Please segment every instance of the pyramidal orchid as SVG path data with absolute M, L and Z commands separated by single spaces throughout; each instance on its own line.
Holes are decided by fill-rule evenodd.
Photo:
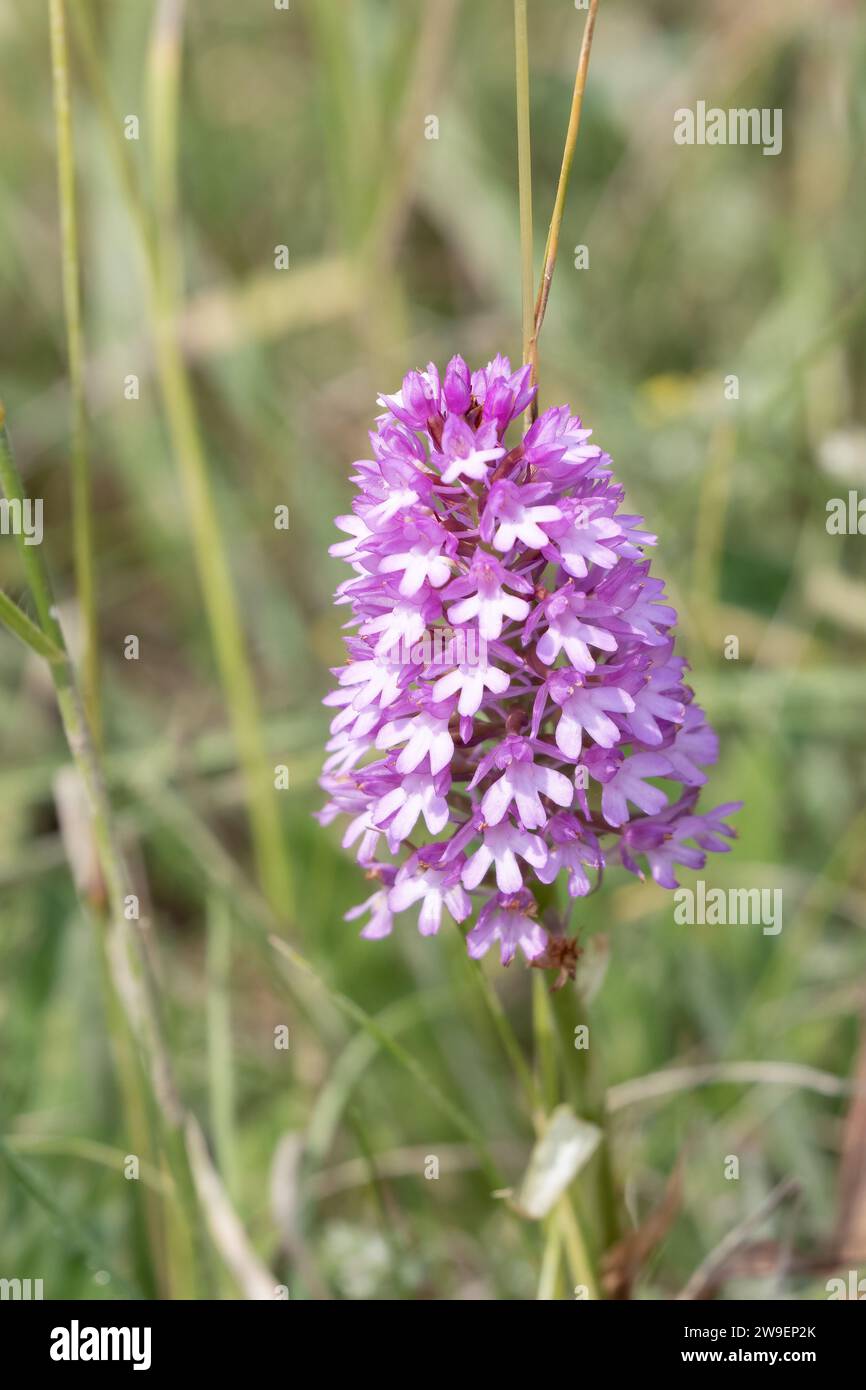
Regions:
M 381 397 L 370 457 L 355 464 L 353 513 L 336 520 L 346 538 L 331 548 L 353 571 L 337 591 L 337 602 L 349 608 L 347 658 L 325 703 L 335 709 L 322 784 L 330 798 L 319 819 L 349 816 L 343 846 L 352 846 L 375 891 L 348 919 L 364 918 L 363 937 L 386 937 L 397 917 L 415 918 L 423 935 L 436 933 L 446 913 L 467 926 L 467 949 L 476 958 L 497 942 L 504 965 L 519 952 L 540 965 L 562 963 L 540 918 L 540 888 L 562 876 L 571 898 L 587 895 L 609 864 L 675 889 L 677 865 L 700 869 L 708 851 L 726 851 L 734 832 L 724 819 L 738 804 L 701 815 L 695 809 L 706 766 L 717 760 L 718 741 L 685 681 L 686 662 L 673 651 L 676 616 L 645 554 L 656 540 L 624 506 L 624 490 L 611 474 L 611 460 L 566 406 L 547 409 L 520 439 L 510 437 L 534 396 L 529 365 L 515 372 L 502 355 L 474 374 L 455 356 L 442 378 L 434 365 L 408 374 L 397 394 Z

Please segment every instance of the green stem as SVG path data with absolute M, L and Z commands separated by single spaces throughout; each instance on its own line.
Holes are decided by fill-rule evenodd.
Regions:
M 532 989 L 533 1018 L 536 1064 L 546 1112 L 550 1114 L 560 1101 L 560 1061 L 558 1057 L 557 1020 L 543 973 L 534 971 Z M 573 1284 L 586 1286 L 590 1298 L 598 1298 L 598 1287 L 586 1246 L 573 1194 L 565 1191 L 548 1219 L 558 1228 Z M 582 1114 L 580 1108 L 575 1104 L 575 1113 Z M 567 1074 L 567 1062 L 561 1068 Z
M 0 591 L 0 621 L 36 654 L 51 662 L 64 660 L 64 653 L 4 592 Z
M 75 169 L 70 90 L 65 0 L 49 0 L 52 74 L 57 152 L 58 197 L 60 210 L 62 283 L 66 330 L 71 410 L 72 525 L 76 590 L 81 611 L 83 631 L 82 687 L 85 707 L 95 742 L 101 743 L 100 669 L 92 517 L 92 485 L 88 446 L 84 378 L 84 354 L 81 309 L 79 256 L 75 190 Z
M 98 48 L 95 28 L 87 0 L 81 0 L 72 7 L 72 17 L 79 54 L 85 68 L 91 96 L 95 102 L 113 163 L 121 185 L 121 192 L 133 226 L 138 233 L 141 252 L 147 262 L 149 275 L 154 273 L 154 238 L 149 211 L 145 204 L 139 182 L 137 169 L 130 156 L 128 143 L 123 135 L 123 124 L 114 108 L 111 90 L 105 75 L 105 66 Z
M 216 1156 L 227 1190 L 231 1196 L 236 1195 L 238 1170 L 234 1123 L 234 1074 L 232 1048 L 230 981 L 232 948 L 232 923 L 231 912 L 223 895 L 212 894 L 208 904 L 207 927 L 207 1030 L 210 1113 Z
M 586 1287 L 589 1298 L 594 1300 L 598 1298 L 598 1287 L 576 1210 L 568 1194 L 564 1194 L 560 1199 L 555 1210 L 557 1220 L 560 1225 L 571 1277 L 576 1286 L 582 1285 Z
M 521 254 L 523 360 L 528 362 L 533 330 L 533 296 L 534 292 L 531 161 L 527 0 L 514 0 L 515 66 L 518 152 L 518 172 Z
M 104 942 L 114 988 L 146 1071 L 153 1108 L 171 1169 L 183 1219 L 182 1246 L 205 1254 L 204 1215 L 219 1205 L 220 1226 L 210 1226 L 227 1266 L 244 1280 L 247 1297 L 265 1297 L 274 1280 L 253 1254 L 212 1169 L 194 1120 L 184 1108 L 176 1088 L 171 1061 L 164 1039 L 143 928 L 127 911 L 133 892 L 132 880 L 117 834 L 98 759 L 59 624 L 56 619 L 49 575 L 40 548 L 27 546 L 23 535 L 16 538 L 32 583 L 35 603 L 51 640 L 62 649 L 64 659 L 50 664 L 56 699 L 66 739 L 87 798 L 93 836 L 108 902 L 108 919 Z M 0 404 L 0 485 L 7 498 L 23 500 L 23 486 L 13 456 Z M 202 1258 L 202 1272 L 207 1279 L 206 1264 Z
M 71 751 L 80 743 L 78 704 L 74 689 L 74 678 L 61 628 L 57 619 L 48 571 L 39 548 L 27 545 L 24 537 L 19 537 L 19 550 L 41 626 L 37 628 L 5 595 L 0 595 L 0 616 L 12 631 L 49 660 L 59 706 L 64 717 L 64 727 Z M 86 904 L 96 940 L 101 969 L 106 1011 L 114 1047 L 114 1054 L 130 1139 L 135 1152 L 141 1153 L 147 1146 L 147 1114 L 143 1083 L 128 1020 L 110 980 L 107 964 L 107 939 L 103 903 L 94 900 Z M 0 485 L 6 498 L 24 507 L 25 496 L 22 482 L 13 458 L 5 423 L 5 410 L 0 402 Z M 153 1263 L 158 1266 L 161 1247 L 161 1222 L 156 1201 L 147 1193 L 145 1218 L 148 1226 Z
M 590 1039 L 590 1048 L 577 1050 L 574 1045 L 576 1027 L 589 1024 L 588 1013 L 574 986 L 558 992 L 553 1005 L 559 1037 L 561 1059 L 569 1097 L 575 1112 L 598 1126 L 603 1136 L 598 1152 L 592 1161 L 592 1167 L 597 1176 L 597 1207 L 601 1249 L 608 1249 L 619 1238 L 619 1208 L 611 1155 L 610 1120 L 606 1110 L 604 1085 Z
M 423 1065 L 384 1029 L 376 1018 L 370 1015 L 350 998 L 327 984 L 304 956 L 283 939 L 273 936 L 268 939 L 278 959 L 320 986 L 326 993 L 331 1001 L 342 1013 L 367 1031 L 412 1077 L 433 1102 L 474 1147 L 486 1176 L 494 1188 L 503 1187 L 503 1178 L 498 1166 L 490 1151 L 487 1141 L 473 1119 L 445 1094 Z
M 41 547 L 26 544 L 23 535 L 17 536 L 19 553 L 43 633 L 55 648 L 61 652 L 65 662 L 66 656 L 66 646 L 55 611 L 52 592 L 45 565 L 41 555 Z M 26 497 L 20 475 L 13 459 L 6 424 L 5 408 L 0 401 L 0 486 L 8 501 L 17 503 L 23 513 Z
M 557 1298 L 560 1256 L 564 1250 L 573 1284 L 585 1286 L 591 1299 L 598 1298 L 598 1287 L 577 1213 L 568 1194 L 564 1194 L 545 1223 L 545 1240 L 537 1296 L 538 1301 Z M 495 988 L 477 965 L 473 972 L 506 1053 L 513 1065 L 528 1102 L 536 1134 L 540 1137 L 545 1126 L 545 1108 L 539 1086 L 524 1058 L 522 1050 Z M 558 1102 L 558 1081 L 554 1024 L 549 998 L 544 987 L 544 976 L 533 974 L 533 1014 L 537 1053 L 541 1059 L 542 1086 L 548 1111 Z
M 91 13 L 86 2 L 75 6 L 76 31 L 89 79 L 109 140 L 109 146 L 133 228 L 138 235 L 146 279 L 148 311 L 153 333 L 157 374 L 172 445 L 183 486 L 192 533 L 193 552 L 211 640 L 243 774 L 257 874 L 273 911 L 283 922 L 296 911 L 292 870 L 282 830 L 271 769 L 267 763 L 259 706 L 236 593 L 209 476 L 189 372 L 178 339 L 182 275 L 177 190 L 177 125 L 182 5 L 160 0 L 155 16 L 150 65 L 150 97 L 154 186 L 158 225 L 151 223 L 101 68 Z
M 553 1217 L 548 1217 L 544 1224 L 545 1238 L 536 1297 L 536 1301 L 552 1301 L 557 1298 L 559 1282 L 560 1259 L 563 1233 L 561 1224 Z
M 150 87 L 154 189 L 157 214 L 156 254 L 149 283 L 158 375 L 173 446 L 182 479 L 192 531 L 193 548 L 210 631 L 242 767 L 249 806 L 254 852 L 260 881 L 275 912 L 284 919 L 295 913 L 292 879 L 271 770 L 267 763 L 257 697 L 235 590 L 212 489 L 189 376 L 177 336 L 182 278 L 177 191 L 177 137 L 183 5 L 171 0 L 160 0 L 156 10 L 151 48 Z
M 502 1045 L 504 1051 L 513 1068 L 524 1095 L 536 1132 L 544 1113 L 541 1096 L 531 1069 L 527 1063 L 521 1047 L 498 993 L 480 963 L 472 961 L 466 956 L 472 979 L 481 996 Z
M 123 1017 L 123 1033 L 110 1029 L 117 1042 L 116 1056 L 131 1136 L 141 1143 L 143 1108 L 135 1071 L 139 1063 L 130 1039 L 140 1034 L 140 993 L 135 982 L 136 971 L 127 957 L 127 943 L 121 935 L 129 925 L 125 915 L 126 899 L 132 892 L 121 851 L 114 838 L 107 806 L 107 799 L 63 634 L 56 617 L 50 578 L 40 548 L 27 546 L 24 537 L 19 537 L 19 549 L 40 621 L 49 641 L 61 654 L 50 666 L 56 699 L 68 745 L 85 789 L 92 820 L 92 829 L 113 927 L 104 920 L 102 902 L 87 903 L 96 931 L 100 961 L 110 961 L 114 986 L 119 969 L 130 994 L 121 1007 L 120 991 L 106 989 L 106 1006 L 108 1021 L 114 1026 Z M 5 425 L 5 412 L 0 404 L 0 485 L 7 499 L 16 499 L 23 507 L 24 491 Z M 153 1065 L 150 1080 L 157 1092 L 156 1078 L 164 1076 L 164 1067 Z M 153 1011 L 149 1033 L 154 1033 Z
M 559 1084 L 556 1049 L 556 1037 L 545 975 L 540 972 L 533 972 L 532 979 L 533 1028 L 534 1032 L 537 1076 L 545 1110 L 549 1114 L 559 1101 Z

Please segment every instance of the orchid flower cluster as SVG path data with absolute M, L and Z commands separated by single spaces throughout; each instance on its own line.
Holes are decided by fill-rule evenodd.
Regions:
M 549 408 L 513 443 L 507 436 L 534 399 L 529 367 L 514 371 L 502 355 L 474 374 L 458 355 L 441 378 L 435 366 L 407 374 L 397 395 L 380 397 L 371 458 L 356 462 L 354 511 L 336 522 L 347 538 L 331 548 L 354 572 L 337 590 L 337 603 L 350 606 L 348 659 L 325 703 L 336 709 L 322 782 L 330 800 L 318 817 L 324 825 L 343 812 L 352 818 L 343 838 L 377 889 L 346 918 L 368 917 L 360 935 L 378 939 L 391 933 L 394 916 L 417 907 L 420 933 L 435 934 L 445 908 L 458 924 L 476 916 L 466 939 L 470 956 L 481 957 L 496 940 L 505 965 L 519 949 L 533 964 L 563 965 L 540 918 L 539 889 L 565 874 L 570 897 L 587 895 L 610 863 L 673 890 L 677 865 L 702 868 L 708 851 L 728 851 L 734 832 L 724 819 L 738 802 L 701 815 L 695 809 L 706 766 L 717 760 L 718 740 L 684 680 L 687 662 L 673 653 L 676 615 L 643 553 L 657 538 L 642 529 L 642 518 L 623 512 L 624 490 L 611 476 L 611 461 L 567 406 Z

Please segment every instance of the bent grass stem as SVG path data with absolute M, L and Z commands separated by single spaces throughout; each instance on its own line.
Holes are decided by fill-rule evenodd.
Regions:
M 84 789 L 108 904 L 105 949 L 114 989 L 149 1082 L 149 1096 L 158 1120 L 185 1225 L 182 1235 L 184 1247 L 202 1252 L 205 1223 L 225 1265 L 249 1299 L 272 1299 L 275 1280 L 254 1252 L 230 1204 L 210 1158 L 198 1122 L 185 1108 L 176 1087 L 170 1055 L 162 1034 L 162 1025 L 140 922 L 127 916 L 127 906 L 134 896 L 130 872 L 117 833 L 96 750 L 62 632 L 55 614 L 51 583 L 41 548 L 27 546 L 23 535 L 16 536 L 44 632 L 64 657 L 49 664 L 61 720 L 69 749 Z M 5 413 L 0 403 L 0 485 L 6 498 L 24 504 L 24 491 L 5 425 Z
M 76 591 L 81 611 L 84 636 L 81 681 L 86 712 L 97 746 L 101 741 L 102 720 L 100 690 L 100 669 L 92 512 L 92 482 L 88 444 L 84 376 L 84 350 L 81 309 L 80 266 L 75 189 L 75 167 L 65 0 L 49 0 L 52 81 L 57 151 L 57 173 L 61 234 L 61 265 L 71 407 L 71 460 L 73 545 Z

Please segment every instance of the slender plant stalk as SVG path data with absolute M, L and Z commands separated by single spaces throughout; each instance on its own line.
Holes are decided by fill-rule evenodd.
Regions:
M 537 343 L 553 273 L 569 172 L 576 138 L 597 1 L 592 0 L 584 35 L 575 87 L 581 94 L 574 100 L 560 179 L 545 255 L 543 277 L 533 312 L 533 265 L 529 71 L 527 18 L 527 0 L 514 0 L 516 66 L 515 71 L 518 136 L 518 169 L 522 281 L 523 361 L 532 363 L 533 377 L 537 379 Z M 591 1297 L 597 1297 L 597 1287 L 576 1212 L 569 1194 L 565 1192 L 548 1219 L 538 1294 L 538 1299 L 556 1298 L 561 1253 L 564 1249 L 574 1283 L 586 1285 Z M 533 1018 L 536 1073 L 528 1089 L 529 1097 L 542 1103 L 531 1106 L 537 1135 L 542 1133 L 546 1117 L 559 1101 L 559 1073 L 555 1024 L 544 977 L 535 973 L 532 982 Z M 521 1083 L 527 1089 L 522 1067 L 513 1059 L 510 1024 L 503 1028 L 500 1014 L 494 1007 L 492 1016 Z M 533 403 L 526 419 L 530 422 L 537 417 L 537 404 Z
M 570 115 L 553 212 L 547 238 L 527 358 L 532 363 L 534 380 L 538 379 L 538 341 L 544 319 L 557 257 L 560 234 L 568 185 L 579 129 L 585 86 L 599 0 L 591 0 L 585 24 L 576 73 Z M 537 417 L 537 397 L 531 408 L 532 419 Z
M 157 368 L 168 423 L 186 497 L 197 567 L 208 621 L 246 785 L 257 870 L 265 892 L 275 911 L 284 919 L 294 913 L 292 878 L 278 810 L 272 770 L 267 763 L 256 690 L 224 539 L 212 491 L 189 375 L 177 337 L 182 277 L 177 199 L 177 140 L 181 29 L 184 8 L 181 0 L 160 0 L 155 16 L 151 56 L 150 89 L 153 126 L 153 170 L 157 217 L 155 272 L 150 281 Z
M 276 937 L 270 937 L 270 943 L 278 959 L 321 986 L 339 1010 L 375 1038 L 384 1049 L 409 1072 L 430 1098 L 475 1148 L 481 1165 L 492 1186 L 500 1189 L 503 1185 L 503 1177 L 484 1137 L 473 1119 L 445 1094 L 420 1062 L 389 1034 L 377 1020 L 347 996 L 327 985 L 308 960 L 287 942 Z
M 62 631 L 56 616 L 50 582 L 40 547 L 29 547 L 19 540 L 19 548 L 28 582 L 45 639 L 59 655 L 49 665 L 69 747 L 80 771 L 86 753 L 82 731 L 84 720 Z M 132 1140 L 141 1150 L 145 1127 L 145 1110 L 137 1069 L 137 1060 L 132 1050 L 127 1032 L 128 1020 L 124 1019 L 124 1027 L 111 1027 L 117 1066 Z M 0 403 L 0 485 L 5 496 L 24 505 L 24 489 L 13 457 L 5 423 L 5 411 Z M 100 963 L 104 968 L 103 981 L 107 978 L 108 941 L 102 903 L 92 902 L 87 904 L 96 937 Z M 107 1018 L 112 1025 L 117 1024 L 122 1012 L 111 990 L 105 989 Z M 152 1252 L 160 1249 L 152 1209 L 148 1215 Z M 100 866 L 104 876 L 103 854 L 100 850 Z
M 270 904 L 283 921 L 294 913 L 293 889 L 277 807 L 272 771 L 267 764 L 259 710 L 236 598 L 219 523 L 210 487 L 186 368 L 175 339 L 171 310 L 163 309 L 156 330 L 158 371 L 175 451 L 182 476 L 192 531 L 195 556 L 208 620 L 245 780 L 258 875 Z
M 61 238 L 61 268 L 67 347 L 70 403 L 71 502 L 75 583 L 82 621 L 83 641 L 81 680 L 83 706 L 96 748 L 102 746 L 102 716 L 99 645 L 92 515 L 92 490 L 84 377 L 85 362 L 81 306 L 80 264 L 75 189 L 75 167 L 66 0 L 49 0 L 50 37 Z M 94 884 L 85 907 L 96 940 L 105 1010 L 128 1129 L 128 1141 L 139 1154 L 156 1138 L 149 1118 L 144 1082 L 129 1029 L 111 979 L 107 958 L 105 903 L 101 884 Z M 171 1275 L 164 1261 L 165 1249 L 161 1207 L 150 1192 L 142 1191 L 143 1215 L 147 1230 L 150 1255 L 162 1291 L 169 1292 Z M 28 572 L 34 596 L 39 595 L 38 567 L 30 566 Z M 47 638 L 60 653 L 58 669 L 66 654 L 55 633 Z M 46 609 L 43 601 L 39 618 L 50 635 Z
M 153 128 L 152 149 L 157 224 L 149 216 L 101 68 L 89 5 L 83 1 L 74 8 L 77 35 L 90 82 L 109 140 L 109 147 L 134 230 L 138 235 L 146 282 L 148 311 L 153 333 L 157 374 L 171 440 L 183 486 L 191 528 L 194 555 L 209 631 L 242 769 L 258 878 L 275 914 L 283 922 L 295 912 L 293 877 L 279 816 L 271 769 L 267 762 L 258 701 L 225 541 L 217 512 L 188 369 L 178 340 L 182 277 L 177 190 L 177 124 L 182 0 L 160 0 L 155 16 L 150 62 L 150 106 Z
M 472 979 L 484 1003 L 506 1055 L 513 1068 L 522 1089 L 536 1132 L 543 1123 L 544 1111 L 541 1095 L 531 1068 L 527 1062 L 502 1002 L 493 984 L 485 973 L 481 963 L 472 961 L 466 957 Z
M 533 976 L 533 1020 L 536 1062 L 540 1087 L 548 1115 L 560 1101 L 560 1067 L 555 1014 L 543 975 L 536 972 Z M 598 1286 L 586 1245 L 573 1194 L 565 1191 L 551 1213 L 549 1220 L 558 1228 L 572 1281 L 576 1285 L 584 1285 L 591 1299 L 598 1298 Z M 583 1114 L 582 1106 L 574 1105 L 576 1113 Z
M 139 1041 L 146 1032 L 152 1063 L 150 1077 L 160 1116 L 168 1121 L 169 1128 L 176 1128 L 175 1101 L 166 1092 L 167 1065 L 154 1052 L 154 1039 L 159 1035 L 155 1005 L 140 985 L 140 971 L 132 951 L 125 903 L 133 892 L 122 852 L 115 838 L 98 761 L 62 632 L 56 616 L 51 585 L 40 547 L 27 547 L 19 537 L 19 547 L 43 631 L 63 656 L 49 665 L 65 735 L 86 794 L 108 909 L 106 918 L 102 901 L 87 903 L 96 925 L 100 959 L 107 961 L 117 998 L 106 989 L 106 1006 L 112 1037 L 118 1039 L 117 1061 L 133 1138 L 141 1143 L 143 1108 L 134 1073 L 138 1060 L 124 1050 L 121 1040 L 127 1028 Z M 24 492 L 5 425 L 5 412 L 0 404 L 0 485 L 6 497 L 24 503 Z
M 596 1300 L 599 1295 L 598 1287 L 586 1246 L 581 1226 L 574 1206 L 568 1195 L 564 1194 L 559 1200 L 555 1209 L 555 1219 L 562 1232 L 563 1243 L 571 1277 L 576 1286 L 585 1286 L 589 1299 Z
M 528 1101 L 537 1138 L 543 1134 L 546 1121 L 542 1094 L 546 1094 L 548 1109 L 556 1105 L 558 1080 L 550 1003 L 542 976 L 533 975 L 533 1013 L 541 1075 L 540 1081 L 533 1077 L 498 995 L 486 976 L 476 967 L 475 974 L 506 1054 L 514 1067 Z M 560 1255 L 564 1252 L 573 1284 L 585 1286 L 591 1299 L 598 1298 L 598 1287 L 577 1213 L 568 1194 L 563 1194 L 545 1223 L 545 1238 L 537 1296 L 537 1300 L 549 1300 L 558 1297 Z
M 560 1261 L 562 1241 L 562 1228 L 560 1222 L 549 1216 L 544 1223 L 545 1237 L 536 1296 L 536 1301 L 552 1301 L 558 1299 L 560 1282 Z
M 532 975 L 532 990 L 533 1024 L 538 1085 L 544 1102 L 545 1111 L 549 1114 L 559 1101 L 559 1085 L 555 1034 L 549 996 L 544 974 L 535 970 Z
M 71 406 L 71 436 L 72 522 L 76 588 L 84 634 L 81 682 L 85 707 L 94 739 L 100 745 L 102 733 L 99 647 L 92 517 L 92 484 L 87 433 L 87 419 L 84 382 L 84 354 L 81 307 L 79 254 L 75 190 L 75 169 L 65 0 L 49 0 L 52 77 L 57 153 L 57 169 L 61 235 L 61 262 Z
M 611 1151 L 610 1118 L 606 1109 L 604 1084 L 593 1061 L 592 1049 L 574 1049 L 575 1027 L 589 1024 L 588 1012 L 576 989 L 560 991 L 552 1004 L 558 1031 L 563 1073 L 567 1082 L 567 1092 L 574 1108 L 582 1117 L 597 1125 L 602 1132 L 602 1140 L 592 1165 L 597 1175 L 596 1207 L 602 1248 L 607 1249 L 619 1239 L 619 1209 Z
M 99 761 L 55 610 L 48 570 L 39 547 L 29 547 L 21 535 L 18 543 L 31 585 L 34 601 L 46 634 L 65 656 L 49 665 L 66 739 L 85 792 L 108 904 L 106 947 L 112 980 L 149 1078 L 151 1099 L 160 1120 L 162 1136 L 185 1224 L 185 1242 L 203 1257 L 205 1222 L 224 1262 L 249 1298 L 271 1299 L 275 1280 L 256 1257 L 230 1204 L 208 1154 L 199 1125 L 183 1105 L 176 1088 L 170 1056 L 165 1041 L 142 926 L 126 912 L 133 895 L 131 876 L 116 831 Z M 0 403 L 0 486 L 8 499 L 24 504 L 24 489 L 14 459 Z M 207 1265 L 202 1257 L 202 1273 L 207 1280 Z
M 523 361 L 529 361 L 534 326 L 533 303 L 534 286 L 530 120 L 527 0 L 514 0 L 515 68 L 518 150 L 518 172 L 521 260 Z
M 123 124 L 115 108 L 97 42 L 97 37 L 89 2 L 81 0 L 72 7 L 71 14 L 79 55 L 83 62 L 91 95 L 95 102 L 125 203 L 134 229 L 138 235 L 140 251 L 146 262 L 149 276 L 155 274 L 154 232 L 151 215 L 143 197 L 136 168 L 129 154 L 129 143 L 124 139 Z
M 0 621 L 32 651 L 50 662 L 63 661 L 65 657 L 62 651 L 4 592 L 0 591 Z
M 232 949 L 232 919 L 230 909 L 224 895 L 211 894 L 208 905 L 207 926 L 207 974 L 208 978 L 207 1011 L 208 1065 L 211 1127 L 218 1164 L 229 1195 L 234 1197 L 238 1188 L 237 1178 L 238 1170 L 234 1123 L 235 1104 L 232 1047 L 230 980 Z

